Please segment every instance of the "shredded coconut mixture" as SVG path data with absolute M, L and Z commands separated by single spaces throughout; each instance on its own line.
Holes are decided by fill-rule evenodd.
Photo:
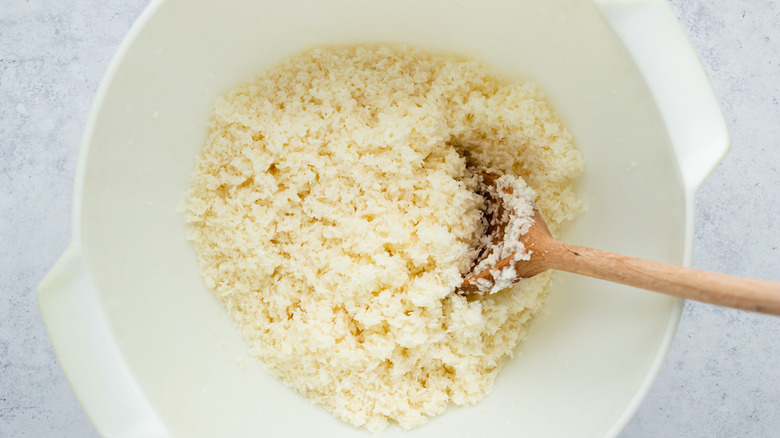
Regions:
M 484 199 L 477 191 L 480 178 L 468 169 L 483 166 L 525 179 L 536 194 L 535 202 L 553 232 L 581 208 L 570 183 L 584 165 L 570 138 L 533 82 L 507 82 L 479 63 L 402 46 L 359 45 L 315 49 L 290 58 L 269 71 L 233 89 L 216 101 L 208 139 L 199 157 L 187 199 L 189 238 L 197 251 L 203 278 L 236 322 L 254 354 L 271 373 L 347 423 L 378 431 L 393 422 L 408 430 L 445 411 L 448 404 L 467 405 L 481 401 L 489 391 L 502 364 L 526 333 L 526 324 L 541 307 L 551 282 L 548 272 L 496 293 L 466 297 L 453 292 L 473 265 L 484 230 L 481 222 Z

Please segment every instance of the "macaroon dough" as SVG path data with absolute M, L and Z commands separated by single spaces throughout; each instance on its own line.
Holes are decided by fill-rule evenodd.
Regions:
M 582 157 L 536 85 L 529 81 L 508 81 L 478 62 L 403 46 L 358 45 L 318 48 L 293 56 L 248 82 L 231 89 L 215 103 L 208 138 L 198 159 L 187 198 L 188 237 L 197 252 L 203 279 L 235 321 L 254 354 L 273 375 L 349 424 L 377 431 L 393 422 L 408 430 L 445 411 L 448 404 L 469 405 L 484 399 L 503 363 L 526 335 L 528 323 L 541 307 L 552 281 L 548 272 L 492 294 L 465 296 L 452 293 L 472 266 L 483 229 L 481 209 L 485 201 L 477 192 L 479 180 L 470 169 L 479 165 L 523 178 L 536 196 L 535 202 L 554 234 L 562 223 L 574 217 L 581 205 L 570 184 L 583 168 Z

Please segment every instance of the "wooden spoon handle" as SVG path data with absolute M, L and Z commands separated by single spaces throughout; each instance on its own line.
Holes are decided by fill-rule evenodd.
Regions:
M 544 257 L 546 265 L 551 269 L 561 270 L 659 292 L 677 297 L 745 310 L 776 315 L 780 315 L 780 283 L 736 277 L 660 263 L 556 241 L 549 248 Z

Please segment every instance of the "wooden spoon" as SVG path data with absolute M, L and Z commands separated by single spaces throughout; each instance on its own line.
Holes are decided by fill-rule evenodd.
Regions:
M 665 264 L 557 241 L 552 236 L 539 211 L 534 207 L 534 223 L 526 233 L 519 238 L 530 255 L 530 259 L 517 261 L 511 256 L 503 258 L 487 269 L 468 273 L 459 289 L 463 293 L 473 293 L 485 290 L 486 281 L 494 284 L 494 274 L 514 264 L 516 281 L 533 276 L 550 269 L 561 270 L 654 291 L 677 297 L 745 310 L 776 315 L 780 315 L 780 283 L 742 278 Z M 482 171 L 482 184 L 494 190 L 499 175 Z M 486 208 L 484 212 L 504 212 L 503 206 L 493 204 L 493 208 Z M 485 196 L 487 203 L 500 203 L 502 198 L 494 196 Z M 500 240 L 503 226 L 498 226 L 499 239 L 493 236 L 493 244 Z M 513 189 L 502 188 L 507 194 Z M 487 218 L 488 223 L 494 224 L 492 218 Z

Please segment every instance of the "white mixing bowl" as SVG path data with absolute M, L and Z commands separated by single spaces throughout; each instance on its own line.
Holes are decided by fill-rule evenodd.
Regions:
M 726 125 L 701 67 L 664 0 L 290 0 L 154 0 L 121 46 L 99 90 L 84 137 L 75 191 L 73 244 L 39 287 L 40 309 L 59 358 L 76 393 L 98 430 L 109 437 L 247 437 L 270 436 L 367 437 L 369 433 L 346 426 L 266 374 L 259 363 L 247 356 L 247 347 L 235 326 L 201 282 L 193 250 L 185 238 L 184 220 L 176 211 L 205 138 L 213 98 L 296 51 L 323 44 L 361 42 L 404 42 L 435 50 L 454 51 L 483 60 L 508 75 L 538 81 L 573 134 L 588 166 L 577 186 L 589 209 L 566 229 L 564 240 L 671 263 L 688 264 L 691 255 L 693 193 L 728 149 Z M 464 436 L 585 437 L 615 436 L 633 414 L 662 363 L 679 319 L 682 302 L 665 296 L 561 273 L 543 316 L 533 324 L 528 338 L 501 372 L 491 394 L 477 406 L 451 409 L 421 428 L 406 433 L 391 427 L 383 436 L 454 438 Z

